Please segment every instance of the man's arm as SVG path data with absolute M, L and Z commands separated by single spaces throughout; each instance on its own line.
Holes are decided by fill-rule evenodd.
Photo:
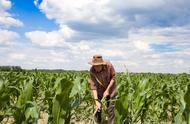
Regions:
M 101 105 L 102 107 L 101 103 L 98 98 L 97 91 L 98 90 L 92 90 L 93 96 L 94 97 L 96 106 L 96 110 L 101 110 Z
M 115 85 L 115 79 L 111 79 L 111 80 L 106 90 L 109 92 L 107 93 L 110 93 L 110 89 Z
M 110 69 L 111 79 L 108 86 L 105 91 L 103 95 L 105 97 L 109 95 L 110 95 L 110 89 L 115 85 L 115 81 L 116 75 L 115 70 L 112 64 L 110 62 Z
M 96 110 L 100 109 L 99 110 L 101 109 L 101 104 L 98 99 L 97 86 L 96 88 L 95 80 L 92 74 L 90 74 L 90 80 L 89 80 L 92 93 L 94 100 L 95 98 Z
M 103 95 L 103 97 L 106 97 L 110 95 L 110 90 L 115 84 L 115 79 L 112 79 L 109 84 Z
M 97 90 L 92 90 L 93 97 L 95 100 L 98 99 Z

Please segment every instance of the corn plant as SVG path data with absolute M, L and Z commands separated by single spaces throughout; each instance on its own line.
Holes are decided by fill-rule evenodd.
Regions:
M 11 123 L 22 124 L 37 124 L 38 119 L 40 119 L 40 112 L 44 112 L 49 115 L 48 124 L 66 124 L 83 122 L 84 123 L 94 123 L 93 118 L 94 109 L 95 107 L 88 81 L 89 76 L 88 72 L 67 71 L 61 72 L 41 71 L 35 70 L 33 71 L 11 72 L 0 72 L 0 122 L 5 118 L 14 118 Z M 128 72 L 124 73 L 118 73 L 116 81 L 117 89 L 117 97 L 111 101 L 115 103 L 115 120 L 117 124 L 148 123 L 190 123 L 190 105 L 189 101 L 190 97 L 190 74 L 162 74 L 160 73 L 156 74 L 150 73 L 131 73 Z M 106 101 L 103 99 L 104 108 L 102 115 L 104 119 L 106 115 Z

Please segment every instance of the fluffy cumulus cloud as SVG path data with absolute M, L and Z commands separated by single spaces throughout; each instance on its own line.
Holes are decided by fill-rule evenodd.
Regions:
M 47 18 L 56 22 L 61 27 L 62 25 L 66 25 L 70 28 L 75 31 L 79 34 L 76 40 L 83 40 L 106 39 L 118 37 L 119 38 L 124 37 L 128 37 L 131 30 L 138 29 L 136 30 L 143 29 L 148 29 L 162 27 L 173 27 L 188 26 L 190 23 L 190 16 L 189 11 L 190 9 L 188 0 L 177 0 L 174 2 L 171 0 L 159 0 L 155 1 L 149 0 L 120 0 L 116 1 L 108 0 L 51 0 L 42 0 L 39 4 L 39 0 L 35 0 L 34 3 L 46 16 Z M 136 45 L 140 43 L 136 42 Z
M 183 32 L 189 30 L 186 28 L 180 29 L 176 27 L 172 29 L 162 29 L 158 28 L 152 29 L 141 29 L 130 32 L 130 37 L 110 39 L 105 39 L 83 40 L 76 42 L 67 42 L 69 41 L 59 42 L 63 45 L 49 46 L 44 46 L 39 44 L 41 47 L 36 47 L 37 44 L 19 45 L 12 46 L 14 49 L 9 48 L 8 52 L 4 52 L 8 50 L 0 48 L 6 57 L 1 58 L 5 62 L 10 64 L 13 63 L 17 63 L 23 65 L 24 68 L 55 68 L 72 69 L 76 69 L 80 70 L 83 69 L 87 69 L 91 66 L 86 63 L 91 60 L 92 55 L 99 53 L 103 54 L 104 59 L 113 63 L 117 71 L 125 71 L 126 68 L 131 71 L 138 72 L 171 72 L 175 73 L 182 72 L 187 72 L 190 65 L 190 59 L 189 61 L 190 52 L 189 50 L 190 42 L 187 41 L 188 35 L 190 32 L 185 34 Z M 169 47 L 167 51 L 161 50 L 159 49 L 166 49 L 164 44 L 169 44 Z M 180 41 L 176 40 L 175 36 L 185 38 Z M 172 49 L 173 47 L 177 49 L 174 52 Z M 152 44 L 160 44 L 156 47 Z M 170 36 L 162 34 L 168 34 L 168 32 Z M 171 31 L 174 33 L 169 32 Z
M 66 40 L 63 38 L 57 36 L 57 41 L 61 41 L 58 44 L 56 41 L 54 45 L 50 44 L 48 48 L 54 50 L 54 54 L 48 54 L 49 57 L 53 58 L 48 61 L 48 57 L 42 60 L 38 57 L 36 58 L 36 62 L 44 61 L 47 59 L 46 63 L 54 63 L 55 68 L 76 69 L 87 69 L 90 67 L 87 63 L 90 59 L 92 55 L 97 53 L 101 53 L 106 60 L 113 62 L 114 65 L 117 71 L 125 71 L 126 68 L 131 71 L 140 72 L 171 72 L 175 73 L 180 72 L 187 72 L 190 67 L 189 52 L 190 43 L 189 41 L 190 35 L 189 37 L 190 32 L 189 27 L 185 26 L 181 27 L 148 27 L 130 30 L 128 36 L 120 38 L 121 37 L 99 38 L 93 38 L 89 40 L 79 40 L 74 42 L 71 40 L 77 40 L 73 38 L 80 34 L 80 32 L 75 32 L 76 35 L 72 35 Z M 40 41 L 45 41 L 47 37 L 43 36 Z M 46 46 L 46 41 L 44 45 L 39 43 L 40 46 Z M 48 33 L 50 37 L 52 32 L 45 32 Z M 64 63 L 64 67 L 60 62 Z M 52 42 L 55 38 L 52 38 Z M 66 57 L 68 59 L 62 59 Z M 56 60 L 60 58 L 62 60 Z
M 143 26 L 149 26 L 182 25 L 186 25 L 189 21 L 190 17 L 189 10 L 189 0 L 177 0 L 174 2 L 171 0 L 159 0 L 155 1 L 149 0 L 119 0 L 115 1 L 111 0 L 57 0 L 44 0 L 40 3 L 36 0 L 34 2 L 45 15 L 50 19 L 55 20 L 59 24 L 66 24 L 78 30 L 82 30 L 95 31 L 92 29 L 96 28 L 98 30 L 97 26 L 104 25 L 108 29 L 113 29 L 117 30 L 116 33 L 124 33 L 120 31 L 124 27 L 126 32 L 127 28 Z M 87 29 L 80 29 L 80 26 L 92 26 Z M 102 29 L 101 27 L 98 28 Z
M 9 27 L 14 26 L 21 26 L 24 24 L 19 20 L 14 18 L 14 17 L 7 11 L 11 9 L 12 5 L 11 1 L 7 0 L 0 0 L 0 35 L 1 33 L 0 41 L 0 45 L 9 45 L 19 40 L 20 36 L 18 33 L 10 30 Z
M 148 45 L 147 41 L 134 41 L 134 44 L 135 48 L 141 51 L 145 51 L 143 52 L 150 51 L 151 50 L 149 44 Z
M 39 6 L 42 11 L 46 14 L 47 14 L 47 17 L 51 19 L 56 19 L 57 22 L 62 24 L 71 21 L 81 21 L 87 23 L 98 23 L 102 21 L 106 21 L 111 22 L 115 19 L 111 17 L 112 13 L 112 9 L 106 6 L 109 2 L 109 0 L 69 0 L 70 1 L 66 0 L 44 0 Z M 60 11 L 57 11 L 58 10 Z
M 168 0 L 158 0 L 154 1 L 150 0 L 142 0 L 144 1 L 138 0 L 119 0 L 120 2 L 116 1 L 111 4 L 113 7 L 117 9 L 117 12 L 127 21 L 132 23 L 130 24 L 137 27 L 148 26 L 162 26 L 160 27 L 169 26 L 176 26 L 189 25 L 190 18 L 189 16 L 189 12 L 188 12 L 190 8 L 189 6 L 190 2 L 187 0 L 174 0 L 176 1 Z
M 33 43 L 38 44 L 41 46 L 61 46 L 66 44 L 65 41 L 69 39 L 74 35 L 74 31 L 68 27 L 66 26 L 61 26 L 63 27 L 59 29 L 61 30 L 49 32 L 40 31 L 36 31 L 28 32 L 25 34 L 27 38 L 29 38 Z
M 10 53 L 9 56 L 10 59 L 15 60 L 24 60 L 25 56 L 25 54 L 21 53 Z
M 18 36 L 20 35 L 15 32 L 3 29 L 0 29 L 0 35 L 1 33 L 0 41 L 0 45 L 3 45 L 1 44 L 6 45 L 11 44 L 13 42 L 19 39 L 20 36 Z
M 113 34 L 122 32 L 123 31 L 118 29 L 124 25 L 125 21 L 119 14 L 115 14 L 115 13 L 111 7 L 109 7 L 109 0 L 58 0 L 44 0 L 39 4 L 39 8 L 49 19 L 53 20 L 60 25 L 67 25 L 73 29 L 82 32 L 86 32 L 90 33 L 88 34 L 89 36 L 91 32 L 92 37 L 95 35 L 99 35 L 99 36 L 103 34 L 104 36 L 107 35 L 109 36 Z M 105 30 L 104 26 L 105 27 L 107 28 Z
M 0 0 L 0 27 L 4 27 L 17 26 L 22 26 L 23 24 L 20 20 L 16 19 L 8 12 L 7 12 L 11 7 L 12 6 L 11 1 L 7 0 Z
M 156 8 L 165 4 L 165 1 L 163 0 L 151 1 L 153 0 L 142 0 L 144 1 L 138 0 L 118 0 L 118 2 L 116 1 L 110 1 L 110 5 L 114 7 L 115 8 L 122 10 L 123 9 L 136 9 L 134 8 L 139 9 L 148 9 L 146 10 Z
M 119 33 L 124 33 L 120 31 L 124 27 L 126 28 L 144 26 L 160 26 L 185 25 L 190 22 L 189 6 L 190 2 L 187 0 L 176 0 L 175 2 L 171 0 L 159 0 L 155 1 L 149 0 L 118 0 L 116 1 L 108 0 L 54 0 L 43 0 L 39 6 L 42 12 L 45 13 L 48 18 L 55 20 L 59 24 L 66 24 L 70 25 L 74 28 L 78 29 L 81 25 L 85 26 L 90 24 L 92 27 L 103 24 L 107 29 L 109 28 L 117 30 L 116 33 L 121 32 Z M 88 30 L 94 30 L 89 28 Z M 37 3 L 37 1 L 34 2 Z

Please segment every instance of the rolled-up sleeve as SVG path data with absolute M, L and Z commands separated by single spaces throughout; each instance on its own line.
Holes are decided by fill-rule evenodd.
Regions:
M 95 83 L 95 79 L 93 75 L 91 74 L 90 73 L 90 77 L 89 81 L 91 90 L 97 90 L 97 87 Z

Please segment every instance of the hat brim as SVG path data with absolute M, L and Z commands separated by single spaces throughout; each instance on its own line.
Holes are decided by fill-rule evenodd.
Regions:
M 94 66 L 97 65 L 106 65 L 106 62 L 97 63 L 89 62 L 87 63 Z

